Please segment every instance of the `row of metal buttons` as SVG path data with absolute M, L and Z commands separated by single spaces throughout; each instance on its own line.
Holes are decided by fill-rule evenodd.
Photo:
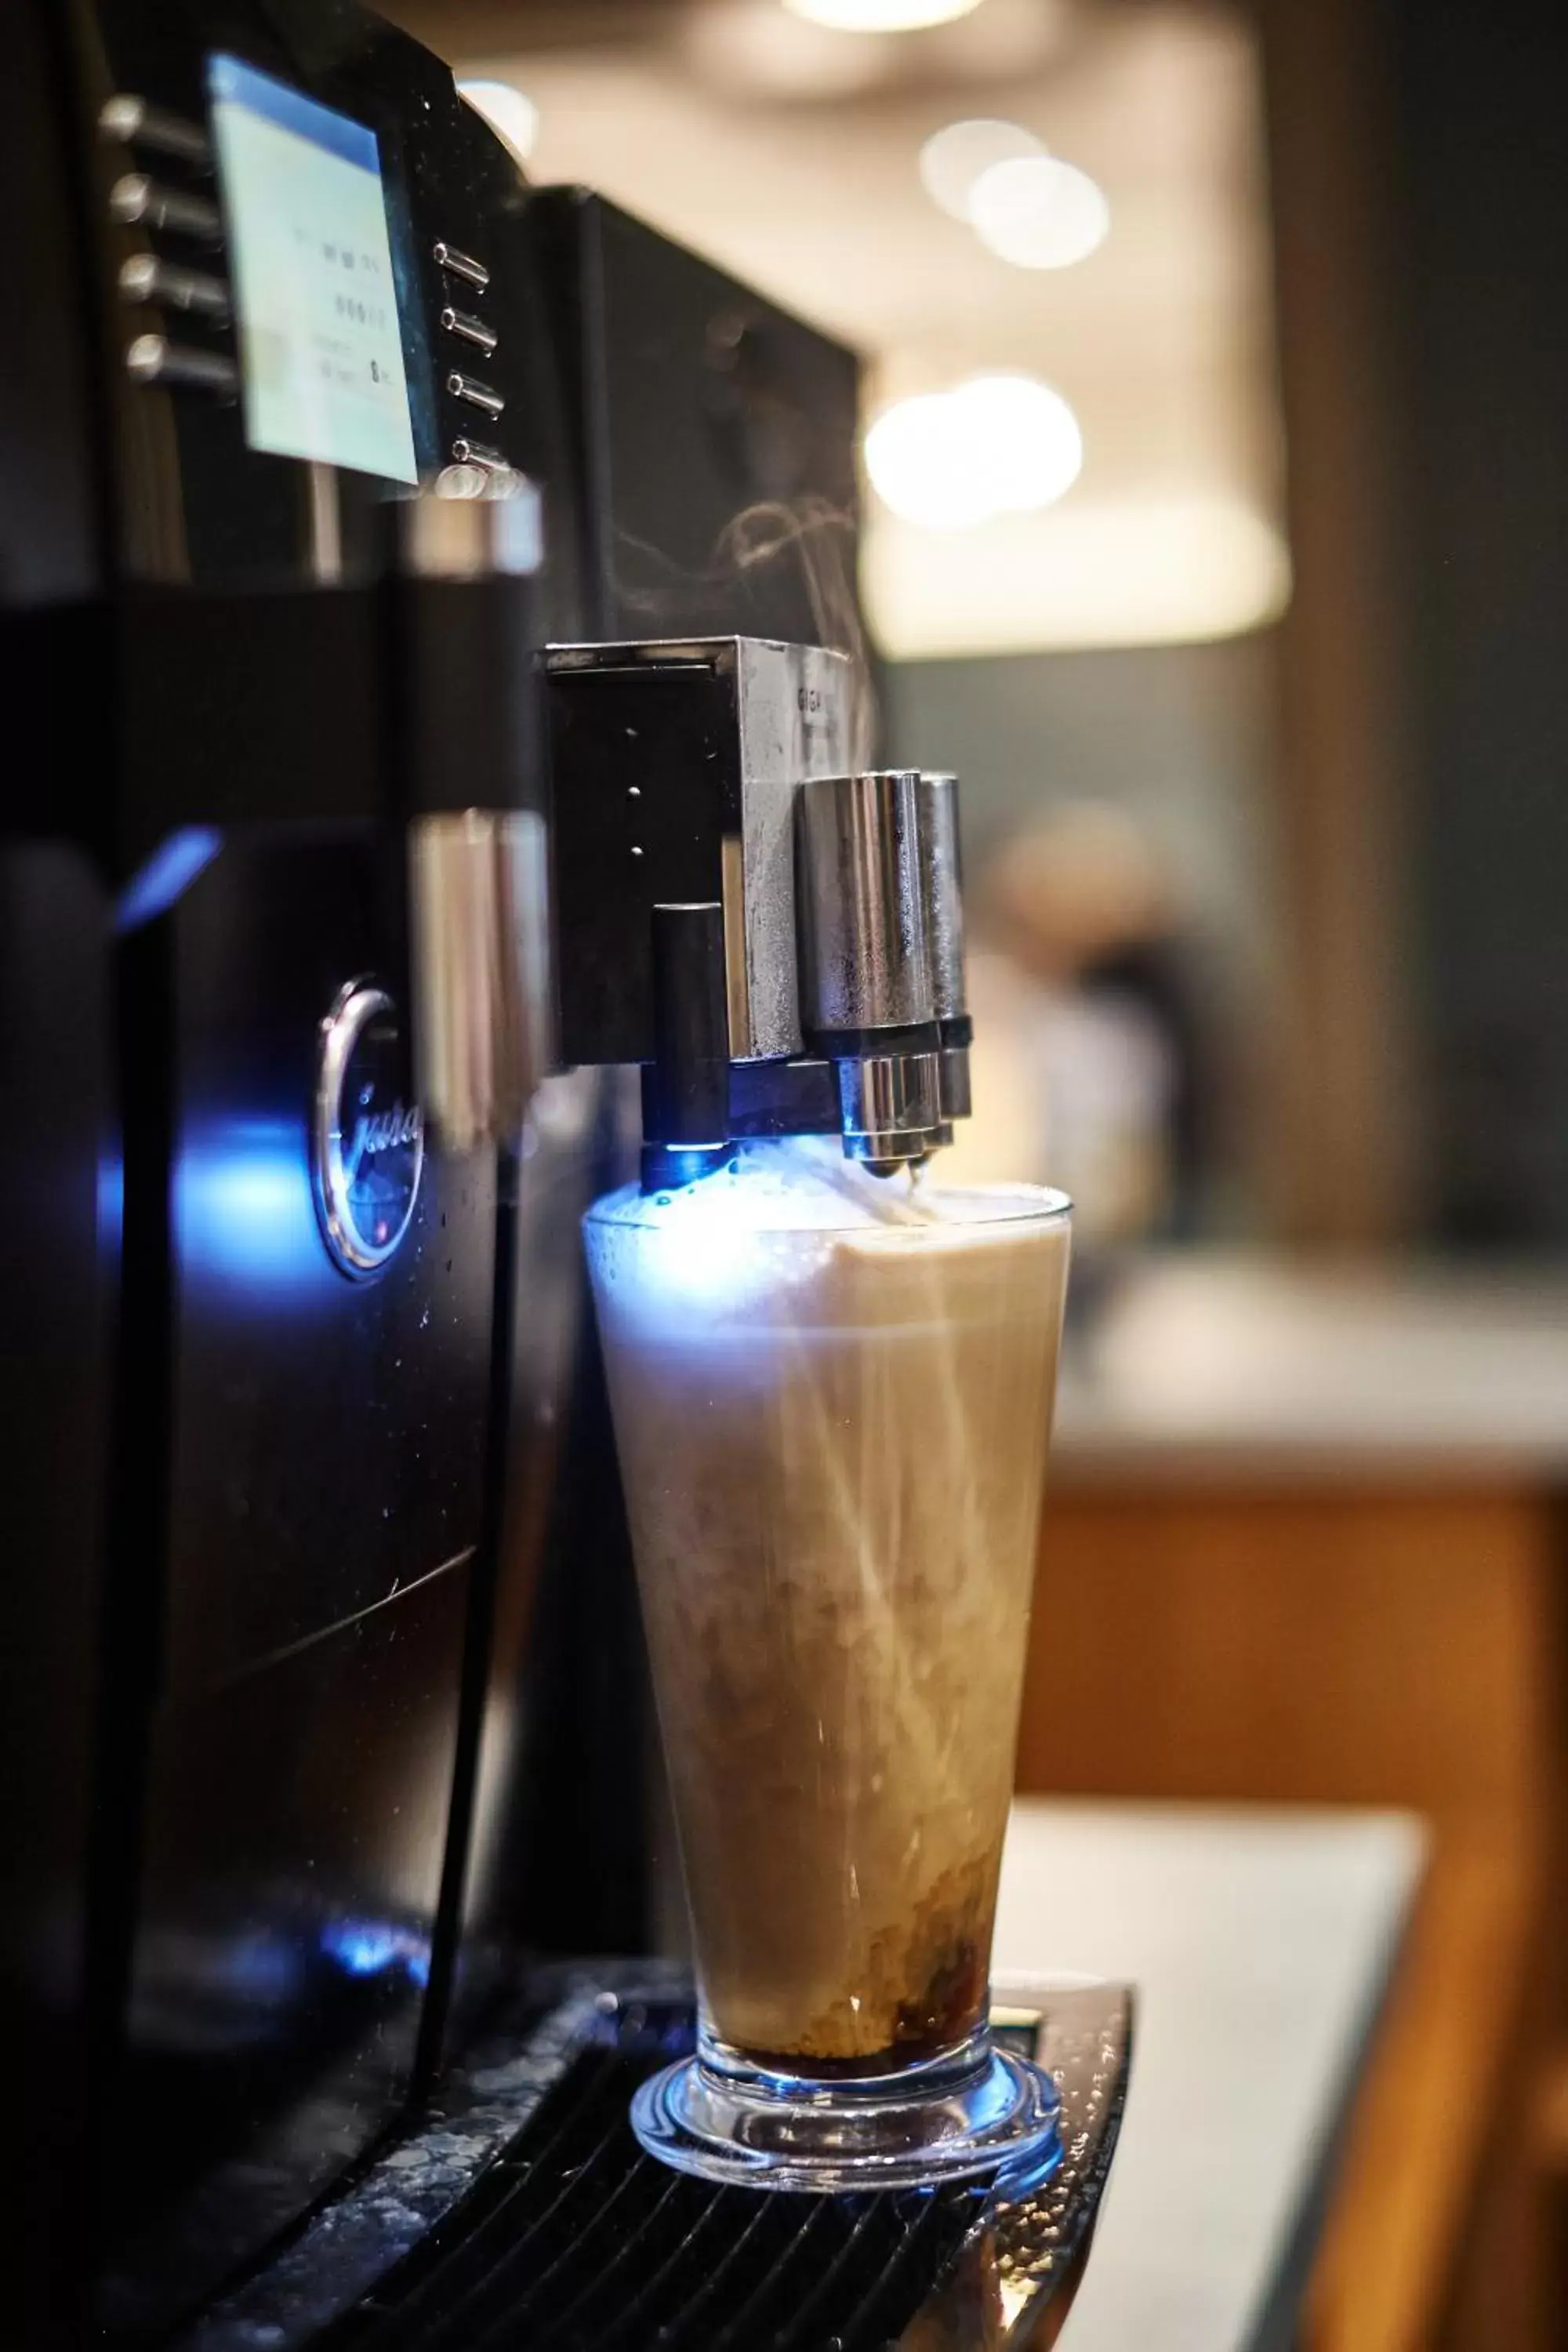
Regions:
M 132 170 L 116 178 L 108 195 L 110 217 L 118 224 L 179 238 L 191 247 L 222 250 L 224 226 L 218 205 L 206 194 L 162 183 L 144 171 Z M 153 304 L 225 327 L 233 309 L 226 278 L 153 251 L 131 255 L 121 263 L 118 282 L 122 299 L 135 307 Z M 197 177 L 209 177 L 213 167 L 209 142 L 202 128 L 127 92 L 106 100 L 98 125 L 105 141 L 169 159 Z M 140 383 L 190 386 L 232 400 L 238 393 L 238 369 L 232 356 L 199 345 L 174 342 L 160 331 L 134 335 L 125 352 L 126 371 Z
M 490 274 L 486 265 L 443 238 L 434 243 L 433 258 L 447 280 L 457 280 L 474 294 L 482 294 L 489 288 Z M 506 407 L 503 394 L 463 368 L 453 367 L 445 373 L 445 388 L 448 395 L 476 409 L 490 419 L 498 418 Z M 441 330 L 488 355 L 496 350 L 499 339 L 494 330 L 471 310 L 458 308 L 455 301 L 446 300 L 439 313 Z M 453 462 L 499 473 L 508 470 L 504 457 L 461 434 L 452 443 Z

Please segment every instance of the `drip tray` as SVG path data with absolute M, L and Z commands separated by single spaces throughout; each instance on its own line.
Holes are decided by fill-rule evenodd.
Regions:
M 571 1973 L 551 1984 L 549 2003 L 460 2073 L 432 2116 L 315 2219 L 288 2250 L 181 2339 L 186 2352 L 1023 2352 L 1053 2343 L 1086 2257 L 1122 2112 L 1131 2053 L 1133 2000 L 1126 1987 L 1016 1979 L 997 1987 L 996 2032 L 1051 2071 L 1061 2092 L 1064 2162 L 1038 2190 L 1006 2195 L 968 2186 L 828 2197 L 713 2187 L 672 2172 L 641 2152 L 626 2122 L 631 2092 L 650 2072 L 692 2046 L 690 1989 L 674 1975 L 645 1969 Z

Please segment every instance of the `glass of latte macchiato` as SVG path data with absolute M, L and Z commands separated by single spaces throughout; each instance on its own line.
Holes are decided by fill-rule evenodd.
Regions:
M 992 2046 L 987 2028 L 989 1955 L 1014 1753 L 1068 1255 L 1068 1203 L 1033 1187 L 948 1191 L 928 1181 L 873 1178 L 825 1144 L 744 1146 L 726 1171 L 670 1193 L 614 1195 L 592 1210 L 584 1226 L 690 1910 L 700 2000 L 698 2053 L 643 2086 L 632 2116 L 643 2144 L 672 2164 L 711 2179 L 823 2189 L 925 2181 L 1051 2156 L 1056 2092 L 1030 2065 Z

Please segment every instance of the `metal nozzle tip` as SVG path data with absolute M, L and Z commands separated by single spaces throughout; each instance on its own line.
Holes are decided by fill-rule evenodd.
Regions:
M 931 1138 L 922 1139 L 921 1149 L 908 1150 L 902 1140 L 889 1138 L 853 1139 L 854 1149 L 847 1139 L 845 1155 L 853 1159 L 871 1175 L 886 1179 L 906 1171 L 912 1174 L 923 1169 L 931 1156 Z
M 645 1194 L 680 1190 L 721 1171 L 731 1158 L 734 1147 L 726 1140 L 713 1144 L 677 1145 L 645 1140 L 641 1154 L 640 1188 Z

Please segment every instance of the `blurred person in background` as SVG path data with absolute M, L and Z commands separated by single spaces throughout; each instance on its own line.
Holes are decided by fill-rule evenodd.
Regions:
M 986 863 L 974 896 L 976 935 L 970 960 L 970 995 L 977 1024 L 973 1064 L 974 1115 L 947 1158 L 956 1181 L 1022 1174 L 1059 1186 L 1076 1199 L 1081 1240 L 1099 1246 L 1193 1234 L 1210 1139 L 1214 1073 L 1193 972 L 1194 949 L 1179 894 L 1156 846 L 1129 814 L 1102 801 L 1068 802 L 1009 837 Z

